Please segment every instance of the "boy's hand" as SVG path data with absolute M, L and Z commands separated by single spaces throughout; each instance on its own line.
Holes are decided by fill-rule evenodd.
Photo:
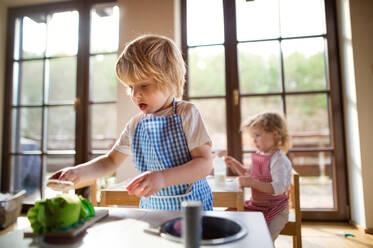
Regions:
M 79 173 L 77 173 L 77 169 L 73 167 L 69 167 L 62 169 L 54 173 L 48 180 L 55 180 L 66 181 L 70 181 L 76 184 L 78 183 L 80 178 Z
M 249 176 L 242 176 L 238 177 L 238 182 L 240 187 L 252 187 L 253 181 L 253 179 Z
M 74 189 L 74 183 L 70 181 L 65 181 L 53 179 L 48 179 L 46 186 L 54 190 L 58 191 L 67 192 L 72 189 Z
M 244 166 L 238 161 L 234 158 L 230 156 L 226 156 L 225 159 L 224 158 L 227 167 L 232 169 L 234 172 L 240 176 L 244 176 L 248 175 L 248 172 Z
M 127 186 L 128 194 L 131 195 L 135 195 L 139 197 L 143 196 L 147 197 L 154 194 L 159 191 L 164 187 L 165 182 L 163 173 L 160 171 L 147 171 L 134 178 Z

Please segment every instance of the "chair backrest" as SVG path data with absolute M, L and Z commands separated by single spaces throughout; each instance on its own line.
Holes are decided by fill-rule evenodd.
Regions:
M 300 207 L 300 200 L 299 181 L 299 175 L 293 168 L 291 175 L 292 173 L 291 180 L 291 188 L 292 194 L 290 195 L 291 207 L 292 208 L 295 210 L 295 219 L 300 221 L 302 217 L 302 213 Z
M 292 209 L 294 209 L 300 213 L 301 213 L 300 208 L 300 198 L 299 179 L 299 175 L 293 168 L 292 172 L 291 183 L 290 187 L 289 202 L 289 207 Z
M 299 175 L 293 168 L 292 172 L 291 183 L 289 194 L 289 210 L 290 208 L 289 220 L 282 231 L 281 230 L 280 234 L 285 235 L 289 235 L 293 236 L 293 247 L 301 248 L 302 246 L 301 235 L 301 219 L 300 196 Z

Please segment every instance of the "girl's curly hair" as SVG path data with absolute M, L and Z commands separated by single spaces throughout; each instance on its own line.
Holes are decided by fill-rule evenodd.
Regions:
M 261 113 L 254 116 L 248 119 L 248 121 L 244 122 L 241 129 L 245 130 L 249 129 L 253 127 L 260 128 L 267 132 L 273 132 L 277 131 L 280 137 L 276 141 L 277 145 L 280 149 L 286 153 L 291 146 L 291 142 L 288 130 L 287 123 L 285 119 L 281 114 L 273 112 L 264 112 L 266 113 Z

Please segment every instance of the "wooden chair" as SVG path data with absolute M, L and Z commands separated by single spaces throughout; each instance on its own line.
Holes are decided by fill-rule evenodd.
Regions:
M 234 183 L 234 181 L 227 182 L 225 186 L 216 186 L 215 183 L 214 178 L 209 176 L 207 180 L 212 190 L 213 197 L 214 199 L 213 206 L 216 207 L 233 208 L 239 211 L 243 211 L 244 194 L 243 190 L 237 189 L 237 184 Z M 123 186 L 113 186 L 106 189 L 101 190 L 101 197 L 100 206 L 111 206 L 115 205 L 128 206 L 139 206 L 140 198 L 134 195 L 129 195 Z
M 112 205 L 122 206 L 139 207 L 140 197 L 138 197 L 134 195 L 130 195 L 126 192 L 128 191 L 120 190 L 116 191 L 114 190 L 108 189 L 104 189 L 101 191 L 101 195 L 100 206 L 106 207 L 104 206 L 114 206 Z
M 301 218 L 300 199 L 299 176 L 299 175 L 293 168 L 292 173 L 292 180 L 290 188 L 289 199 L 289 220 L 288 222 L 280 233 L 282 235 L 291 235 L 293 240 L 293 247 L 300 248 L 302 247 L 301 228 Z

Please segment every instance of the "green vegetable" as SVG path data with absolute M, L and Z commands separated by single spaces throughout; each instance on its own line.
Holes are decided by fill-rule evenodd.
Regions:
M 73 224 L 79 221 L 79 219 L 84 219 L 94 215 L 94 209 L 91 203 L 87 200 L 81 196 L 65 194 L 61 194 L 56 197 L 39 201 L 36 202 L 34 207 L 30 209 L 27 214 L 29 220 L 34 233 L 38 234 L 42 234 L 55 231 L 59 229 L 68 227 Z
M 83 197 L 81 196 L 79 196 L 81 202 L 80 219 L 84 219 L 95 215 L 95 211 L 93 206 L 91 202 Z

